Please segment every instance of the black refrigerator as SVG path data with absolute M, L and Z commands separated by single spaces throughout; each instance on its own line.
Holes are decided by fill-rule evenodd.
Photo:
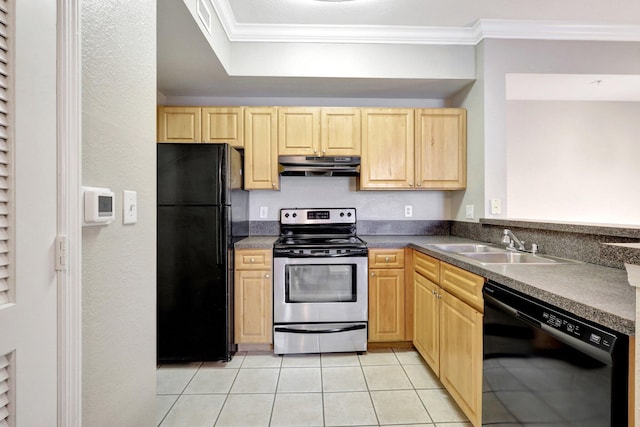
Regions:
M 242 190 L 242 157 L 240 152 L 225 144 L 159 143 L 157 147 L 157 358 L 159 362 L 178 361 L 229 361 L 237 348 L 233 342 L 233 243 L 248 235 L 248 192 Z

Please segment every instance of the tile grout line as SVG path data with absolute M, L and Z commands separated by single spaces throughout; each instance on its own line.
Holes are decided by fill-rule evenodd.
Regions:
M 272 404 L 271 409 L 268 426 L 272 426 L 271 425 L 273 421 L 273 417 L 275 408 L 276 397 L 277 399 L 278 388 L 280 381 L 282 371 L 282 367 L 284 360 L 284 356 L 280 354 L 279 359 L 280 357 L 280 362 L 278 372 L 278 378 L 277 378 L 275 387 L 273 400 Z

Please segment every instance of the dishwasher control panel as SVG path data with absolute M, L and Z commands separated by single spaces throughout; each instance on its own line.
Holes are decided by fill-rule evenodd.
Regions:
M 493 283 L 486 283 L 484 289 L 485 301 L 492 301 L 507 310 L 513 312 L 514 316 L 527 323 L 540 328 L 552 329 L 558 333 L 608 353 L 611 353 L 617 339 L 616 335 L 607 331 L 595 324 L 563 312 L 559 309 L 532 297 Z

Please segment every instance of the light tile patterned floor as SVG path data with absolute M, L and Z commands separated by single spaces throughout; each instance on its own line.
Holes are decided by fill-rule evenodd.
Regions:
M 210 427 L 238 426 L 242 427 L 329 426 L 391 426 L 470 427 L 469 423 L 416 351 L 407 349 L 378 349 L 362 354 L 325 354 L 276 356 L 271 353 L 250 352 L 236 354 L 230 363 L 194 363 L 161 365 L 157 371 L 157 424 L 162 427 Z

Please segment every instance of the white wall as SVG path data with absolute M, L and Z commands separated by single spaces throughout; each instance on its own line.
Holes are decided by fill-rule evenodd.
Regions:
M 115 207 L 116 221 L 108 226 L 84 228 L 82 245 L 83 343 L 82 399 L 83 425 L 95 427 L 107 426 L 132 427 L 155 426 L 155 369 L 156 365 L 155 302 L 155 231 L 155 182 L 156 48 L 156 1 L 140 0 L 134 2 L 86 0 L 82 3 L 82 117 L 83 185 L 110 187 L 116 194 Z M 138 191 L 138 224 L 122 225 L 122 193 L 124 189 Z
M 484 84 L 484 44 L 482 41 L 476 48 L 476 67 L 477 73 L 475 83 L 465 91 L 459 94 L 451 100 L 452 105 L 467 109 L 467 185 L 465 191 L 458 191 L 450 193 L 451 205 L 451 219 L 459 221 L 469 221 L 476 222 L 479 218 L 484 217 L 484 211 L 485 199 L 484 195 L 485 179 L 484 168 L 485 154 L 484 147 L 485 143 Z M 473 205 L 474 219 L 466 218 L 466 205 Z
M 640 225 L 640 192 L 638 188 L 640 181 L 640 104 L 629 102 L 507 101 L 507 196 L 509 203 L 509 217 L 516 218 Z
M 484 114 L 485 118 L 484 139 L 484 217 L 503 217 L 512 216 L 510 212 L 510 202 L 507 196 L 507 143 L 506 134 L 507 128 L 506 73 L 598 74 L 640 74 L 640 43 L 515 40 L 488 39 L 483 42 L 484 67 L 482 71 L 484 82 Z M 502 199 L 502 209 L 501 215 L 491 215 L 488 201 L 494 198 Z M 530 168 L 540 171 L 545 169 L 547 165 L 528 162 Z M 601 212 L 593 210 L 594 218 L 600 218 Z M 579 220 L 569 218 L 564 221 Z

